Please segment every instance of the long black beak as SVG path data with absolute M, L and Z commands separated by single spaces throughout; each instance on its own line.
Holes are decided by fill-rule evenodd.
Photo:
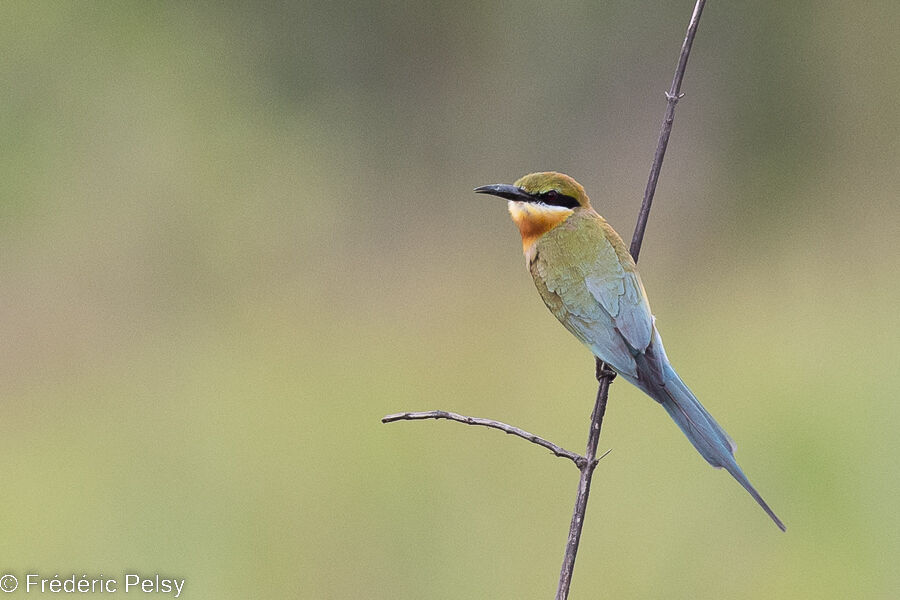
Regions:
M 530 202 L 534 201 L 533 197 L 516 186 L 505 184 L 492 184 L 475 188 L 474 192 L 494 195 L 509 200 L 515 201 Z

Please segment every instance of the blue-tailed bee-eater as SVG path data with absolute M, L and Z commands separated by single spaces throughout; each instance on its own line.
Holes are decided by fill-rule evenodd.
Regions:
M 528 174 L 511 185 L 500 184 L 475 188 L 476 192 L 494 195 L 508 200 L 509 213 L 520 231 L 527 265 L 543 301 L 562 325 L 619 375 L 661 404 L 699 452 L 712 466 L 726 469 L 750 494 L 781 529 L 786 528 L 748 480 L 734 458 L 735 444 L 697 399 L 669 363 L 634 260 L 619 235 L 592 207 L 583 187 L 569 176 L 554 172 Z

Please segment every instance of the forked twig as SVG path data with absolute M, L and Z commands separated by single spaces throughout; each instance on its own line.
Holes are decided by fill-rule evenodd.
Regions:
M 587 505 L 593 473 L 598 462 L 608 451 L 598 458 L 596 456 L 600 433 L 607 403 L 609 387 L 616 374 L 600 360 L 596 358 L 596 377 L 598 381 L 598 390 L 591 418 L 591 423 L 585 455 L 580 456 L 519 428 L 494 420 L 465 416 L 445 411 L 410 412 L 387 415 L 382 420 L 383 424 L 401 420 L 446 419 L 470 425 L 479 425 L 497 429 L 522 438 L 548 449 L 556 455 L 573 461 L 580 470 L 580 479 L 556 596 L 556 600 L 567 600 Z M 629 251 L 636 262 L 638 259 L 662 164 L 673 125 L 675 106 L 682 97 L 681 86 L 688 59 L 705 1 L 697 0 L 687 30 L 671 87 L 666 93 L 667 103 L 655 154 Z

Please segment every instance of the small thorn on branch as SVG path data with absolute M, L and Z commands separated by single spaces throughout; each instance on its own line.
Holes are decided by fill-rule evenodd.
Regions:
M 571 460 L 579 469 L 583 469 L 588 461 L 585 457 L 569 451 L 549 441 L 517 427 L 493 420 L 462 415 L 447 411 L 437 410 L 433 411 L 411 412 L 398 413 L 387 415 L 381 419 L 382 423 L 388 423 L 405 420 L 444 419 L 470 425 L 483 426 L 500 430 L 508 434 L 517 436 L 530 442 L 550 450 L 555 456 Z
M 604 458 L 609 454 L 612 452 L 612 448 L 610 448 L 601 455 L 594 460 L 594 466 L 595 466 Z

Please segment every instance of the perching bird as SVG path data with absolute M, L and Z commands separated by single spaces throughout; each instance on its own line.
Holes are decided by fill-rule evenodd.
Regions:
M 661 404 L 699 452 L 712 466 L 726 469 L 750 494 L 784 532 L 785 526 L 750 483 L 734 458 L 735 445 L 723 429 L 704 408 L 669 363 L 635 263 L 621 238 L 593 208 L 582 186 L 569 176 L 554 171 L 528 174 L 511 185 L 502 184 L 479 187 L 473 191 L 507 198 L 509 212 L 521 234 L 526 262 L 542 299 L 556 318 L 598 358 L 615 370 L 618 374 Z

